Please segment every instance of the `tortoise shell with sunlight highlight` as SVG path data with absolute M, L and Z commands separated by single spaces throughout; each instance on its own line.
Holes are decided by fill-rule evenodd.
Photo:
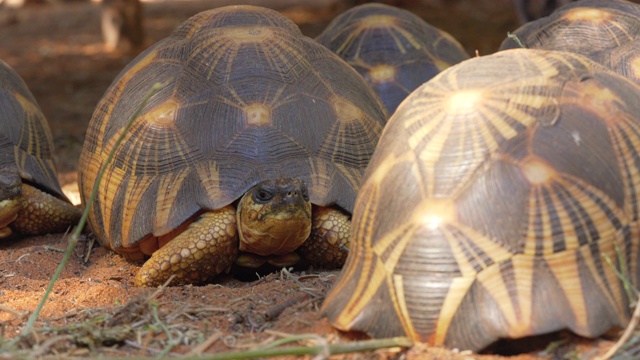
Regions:
M 316 39 L 341 57 L 356 69 L 374 89 L 385 105 L 389 114 L 393 113 L 402 100 L 418 87 L 441 71 L 468 58 L 467 54 L 459 42 L 449 34 L 427 23 L 416 15 L 406 10 L 383 4 L 364 4 L 350 9 L 334 19 Z
M 25 181 L 35 184 L 58 197 L 66 199 L 58 182 L 53 156 L 54 149 L 52 136 L 47 121 L 35 99 L 20 76 L 2 60 L 0 60 L 0 121 L 0 169 L 11 168 Z
M 298 178 L 306 184 L 310 201 L 315 205 L 332 205 L 351 213 L 361 177 L 373 152 L 386 119 L 384 108 L 375 94 L 352 68 L 329 50 L 303 35 L 293 22 L 275 11 L 254 6 L 229 6 L 199 13 L 180 25 L 173 33 L 141 54 L 119 74 L 97 106 L 90 123 L 80 161 L 81 191 L 85 204 L 97 176 L 116 140 L 144 97 L 156 82 L 164 85 L 153 95 L 120 144 L 99 185 L 98 195 L 90 213 L 91 227 L 103 244 L 121 253 L 136 253 L 139 240 L 150 235 L 158 237 L 170 233 L 204 211 L 219 209 L 235 202 L 262 179 Z
M 353 214 L 351 249 L 339 280 L 327 297 L 322 309 L 338 329 L 363 331 L 377 337 L 406 335 L 417 341 L 477 351 L 501 338 L 518 338 L 566 329 L 587 337 L 598 336 L 613 327 L 625 327 L 631 315 L 629 296 L 616 272 L 623 274 L 633 286 L 639 286 L 640 144 L 640 87 L 583 56 L 571 53 L 516 48 L 465 61 L 446 70 L 412 93 L 390 118 L 365 175 Z
M 525 24 L 512 33 L 526 48 L 531 48 L 574 52 L 584 55 L 597 62 L 640 84 L 640 4 L 622 0 L 584 0 L 569 4 L 560 8 L 548 16 Z M 521 47 L 513 36 L 502 41 L 501 50 Z
M 23 80 L 8 64 L 0 59 L 0 239 L 17 236 L 38 235 L 57 232 L 64 232 L 77 223 L 80 217 L 80 209 L 73 206 L 61 190 L 54 162 L 54 152 L 53 139 L 48 123 L 34 97 Z

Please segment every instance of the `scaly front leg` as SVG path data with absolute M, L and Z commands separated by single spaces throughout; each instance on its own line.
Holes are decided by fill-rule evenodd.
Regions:
M 176 276 L 170 285 L 198 284 L 229 270 L 239 252 L 236 221 L 236 212 L 234 206 L 227 206 L 221 209 L 204 213 L 195 221 L 188 225 L 187 229 L 153 253 L 138 272 L 134 280 L 136 286 L 157 286 L 162 284 L 172 275 Z
M 297 252 L 306 259 L 315 267 L 329 269 L 339 269 L 344 265 L 348 252 L 350 241 L 350 229 L 351 225 L 350 216 L 335 208 L 318 206 L 313 208 L 313 222 L 310 236 L 305 243 L 300 246 Z

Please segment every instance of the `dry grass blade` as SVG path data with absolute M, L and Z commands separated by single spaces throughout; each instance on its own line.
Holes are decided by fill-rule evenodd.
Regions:
M 22 311 L 18 311 L 7 306 L 0 304 L 0 312 L 6 312 L 10 313 L 17 318 L 21 319 L 22 318 L 26 317 L 28 314 L 28 312 Z
M 204 352 L 222 337 L 222 333 L 218 331 L 217 331 L 204 341 L 204 342 L 197 346 L 192 349 L 187 355 L 199 355 L 203 353 Z
M 635 330 L 640 322 L 640 301 L 636 305 L 634 312 L 630 321 L 623 334 L 620 338 L 603 356 L 596 359 L 597 360 L 607 360 L 613 358 L 623 346 L 629 342 L 633 335 Z
M 411 340 L 405 337 L 399 337 L 395 338 L 379 339 L 351 342 L 343 344 L 336 344 L 328 345 L 323 340 L 323 344 L 314 346 L 292 347 L 282 347 L 254 350 L 242 352 L 219 353 L 210 357 L 203 357 L 203 359 L 217 360 L 234 359 L 248 359 L 258 357 L 267 357 L 291 355 L 317 355 L 321 354 L 326 356 L 349 353 L 370 351 L 393 347 L 402 347 L 404 348 L 412 346 Z M 293 336 L 295 339 L 281 339 L 277 341 L 283 343 L 300 340 L 302 338 L 306 339 L 318 337 L 314 334 L 304 336 L 304 335 Z
M 606 254 L 602 256 L 609 266 L 613 268 L 616 274 L 624 286 L 625 291 L 630 301 L 635 302 L 635 309 L 628 325 L 620 338 L 602 357 L 598 357 L 597 360 L 607 360 L 613 358 L 631 339 L 640 321 L 640 301 L 638 301 L 638 290 L 634 288 L 633 284 L 631 283 L 629 275 L 626 270 L 627 268 L 625 258 L 622 253 L 621 247 L 616 244 L 615 248 L 618 261 L 622 270 L 618 270 L 611 258 L 609 258 Z
M 276 319 L 284 310 L 291 307 L 296 304 L 300 303 L 308 298 L 310 296 L 307 294 L 303 294 L 290 299 L 284 302 L 277 304 L 269 309 L 263 314 L 264 318 L 268 321 Z
M 323 338 L 320 345 L 312 346 L 282 347 L 274 347 L 245 351 L 219 353 L 207 356 L 197 355 L 180 357 L 181 359 L 218 360 L 251 359 L 263 357 L 274 357 L 292 355 L 298 356 L 305 355 L 321 355 L 321 358 L 327 358 L 332 355 L 361 352 L 373 351 L 388 348 L 407 348 L 413 345 L 411 340 L 405 337 L 368 340 L 351 342 L 343 344 L 327 344 Z M 280 344 L 303 339 L 317 338 L 319 335 L 312 334 L 297 335 L 290 339 L 288 338 L 276 340 Z M 137 359 L 145 359 L 142 357 L 129 357 L 128 360 Z M 116 358 L 102 357 L 103 360 L 110 360 Z
M 526 48 L 517 35 L 514 34 L 510 32 L 507 32 L 507 36 L 518 44 L 518 46 L 522 48 Z

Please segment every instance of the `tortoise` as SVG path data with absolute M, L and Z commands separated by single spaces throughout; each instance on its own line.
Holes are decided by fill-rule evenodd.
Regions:
M 616 272 L 623 274 L 636 288 L 639 283 L 640 230 L 638 225 L 640 176 L 640 88 L 627 79 L 577 53 L 533 49 L 514 49 L 468 60 L 447 69 L 413 92 L 390 118 L 364 176 L 353 213 L 350 252 L 341 273 L 322 306 L 322 311 L 337 329 L 365 332 L 375 337 L 406 335 L 418 342 L 478 351 L 499 339 L 531 336 L 567 329 L 585 337 L 595 337 L 614 327 L 623 327 L 630 320 L 630 301 Z
M 39 106 L 23 80 L 8 64 L 0 59 L 0 238 L 31 235 L 38 235 L 65 231 L 79 220 L 81 211 L 70 203 L 62 191 L 58 179 L 53 157 L 53 141 L 49 126 Z
M 227 6 L 199 13 L 184 22 L 169 36 L 140 54 L 115 79 L 98 104 L 90 121 L 80 160 L 81 197 L 85 205 L 97 174 L 126 124 L 154 83 L 163 83 L 164 87 L 152 96 L 115 152 L 114 159 L 107 167 L 94 204 L 90 209 L 89 223 L 100 243 L 132 260 L 147 260 L 135 276 L 136 285 L 156 286 L 175 274 L 173 285 L 203 283 L 228 270 L 233 263 L 253 268 L 266 263 L 281 267 L 303 260 L 317 267 L 340 267 L 344 262 L 348 245 L 350 216 L 361 176 L 374 150 L 387 117 L 384 106 L 358 73 L 335 54 L 301 33 L 294 23 L 276 11 L 254 6 Z
M 631 79 L 640 85 L 640 5 L 622 0 L 584 0 L 563 6 L 548 16 L 525 24 L 513 32 L 525 48 L 531 48 L 574 52 L 584 55 L 597 62 Z M 513 36 L 504 39 L 499 50 L 521 47 Z
M 449 34 L 429 24 L 413 13 L 393 6 L 381 4 L 365 4 L 351 8 L 334 19 L 315 40 L 336 53 L 356 69 L 374 89 L 385 105 L 388 113 L 392 114 L 400 103 L 407 95 L 441 71 L 468 58 L 467 54 L 460 43 Z

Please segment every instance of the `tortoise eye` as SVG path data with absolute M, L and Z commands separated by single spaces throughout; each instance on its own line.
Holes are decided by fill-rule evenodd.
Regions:
M 305 201 L 309 201 L 309 193 L 307 187 L 305 187 L 307 186 L 303 187 L 301 193 L 302 191 L 302 195 Z
M 259 189 L 254 192 L 254 200 L 259 203 L 263 203 L 268 201 L 272 199 L 274 195 L 273 193 L 265 189 Z

